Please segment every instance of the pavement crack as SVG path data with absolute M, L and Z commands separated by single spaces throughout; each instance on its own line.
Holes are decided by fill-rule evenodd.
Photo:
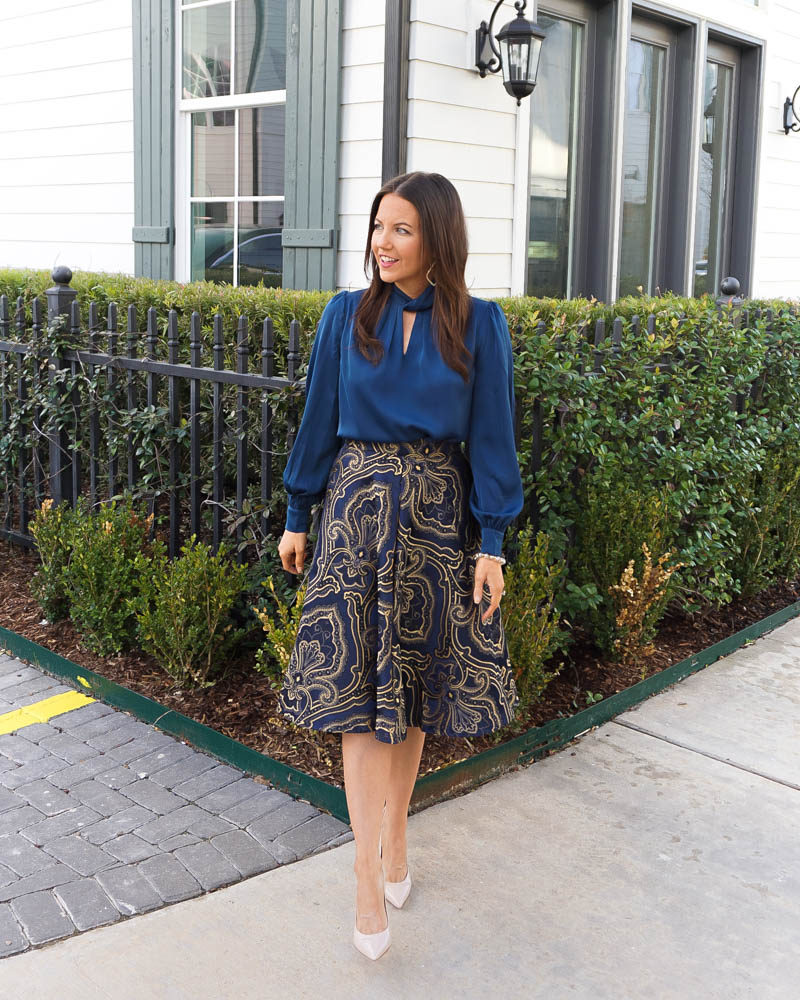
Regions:
M 655 732 L 644 727 L 617 718 L 610 721 L 618 725 L 628 728 L 687 750 L 758 776 L 775 783 L 781 784 L 794 790 L 800 791 L 800 785 L 790 781 L 782 779 L 714 753 L 691 745 Z

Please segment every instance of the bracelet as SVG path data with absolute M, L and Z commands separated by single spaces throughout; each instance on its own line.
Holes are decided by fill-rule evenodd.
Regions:
M 503 556 L 480 552 L 478 552 L 472 557 L 476 559 L 481 558 L 488 558 L 499 563 L 503 566 L 506 562 L 506 560 Z

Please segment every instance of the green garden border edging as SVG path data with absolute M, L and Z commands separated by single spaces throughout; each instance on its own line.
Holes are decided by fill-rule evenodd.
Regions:
M 554 720 L 526 732 L 504 743 L 469 758 L 423 776 L 416 783 L 412 803 L 412 810 L 420 809 L 453 795 L 459 794 L 519 765 L 536 760 L 605 722 L 629 708 L 736 650 L 750 640 L 756 639 L 800 614 L 800 600 L 724 639 L 569 717 Z
M 800 614 L 800 600 L 699 652 L 569 717 L 553 720 L 488 750 L 420 777 L 416 783 L 411 806 L 413 812 L 468 790 L 516 766 L 536 760 L 596 727 L 650 696 L 694 673 Z M 0 627 L 0 648 L 19 658 L 36 664 L 52 675 L 74 682 L 78 688 L 176 737 L 190 741 L 194 746 L 245 772 L 262 776 L 275 786 L 324 810 L 349 824 L 349 818 L 344 791 L 244 745 L 218 731 L 89 670 L 18 634 Z

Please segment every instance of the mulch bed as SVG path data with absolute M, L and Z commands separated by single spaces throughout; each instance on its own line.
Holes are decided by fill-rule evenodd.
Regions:
M 343 787 L 339 736 L 296 728 L 277 714 L 276 695 L 265 678 L 253 669 L 254 653 L 250 650 L 231 662 L 225 673 L 213 687 L 200 691 L 179 690 L 149 655 L 133 650 L 105 659 L 85 650 L 70 620 L 42 625 L 43 613 L 27 587 L 39 561 L 36 554 L 0 540 L 0 625 L 124 686 L 219 731 L 249 747 L 339 787 Z M 587 706 L 587 693 L 611 696 L 642 679 L 642 665 L 648 677 L 800 599 L 800 579 L 775 584 L 755 597 L 737 600 L 722 608 L 711 608 L 690 618 L 667 615 L 654 642 L 654 652 L 645 663 L 627 667 L 602 661 L 593 646 L 576 644 L 569 651 L 559 675 L 551 681 L 540 700 L 501 733 L 469 740 L 426 737 L 420 770 L 422 774 L 469 757 L 554 718 L 568 717 Z

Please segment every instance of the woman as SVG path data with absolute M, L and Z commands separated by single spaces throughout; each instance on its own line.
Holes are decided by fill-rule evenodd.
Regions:
M 373 199 L 365 258 L 368 289 L 334 295 L 321 316 L 308 365 L 305 410 L 283 477 L 290 503 L 279 553 L 285 570 L 303 572 L 310 507 L 324 499 L 298 632 L 279 698 L 280 711 L 301 726 L 341 733 L 345 790 L 356 850 L 356 947 L 371 959 L 381 957 L 390 940 L 385 898 L 400 908 L 412 884 L 406 856 L 407 815 L 426 732 L 466 738 L 494 731 L 509 723 L 518 699 L 498 609 L 503 591 L 502 532 L 521 510 L 523 495 L 514 439 L 513 355 L 508 327 L 499 305 L 469 296 L 464 277 L 468 248 L 465 218 L 456 188 L 440 174 L 415 172 L 388 181 Z

